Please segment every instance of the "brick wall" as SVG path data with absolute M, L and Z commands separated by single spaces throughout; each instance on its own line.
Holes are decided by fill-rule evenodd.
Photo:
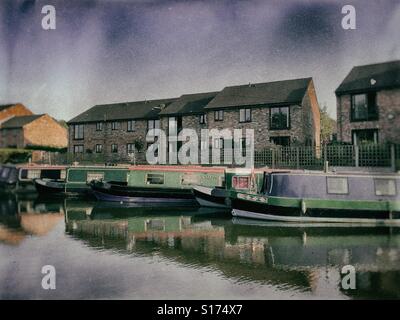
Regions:
M 378 129 L 378 135 L 379 143 L 384 143 L 388 142 L 393 143 L 400 143 L 400 128 L 398 125 L 400 117 L 400 89 L 395 89 L 391 90 L 384 90 L 377 92 L 377 102 L 379 118 L 375 121 L 350 122 L 351 112 L 351 96 L 350 94 L 339 96 L 337 98 L 337 117 L 338 123 L 337 127 L 338 131 L 338 140 L 345 142 L 352 143 L 352 130 L 361 129 Z
M 112 130 L 112 122 L 103 122 L 103 127 L 101 131 L 96 131 L 96 123 L 88 123 L 84 124 L 84 140 L 74 140 L 74 125 L 69 125 L 69 152 L 74 153 L 74 145 L 83 145 L 85 154 L 89 150 L 96 155 L 96 144 L 101 144 L 103 149 L 101 155 L 103 155 L 105 160 L 111 161 L 115 159 L 121 159 L 128 160 L 127 151 L 127 143 L 133 143 L 137 140 L 141 141 L 146 148 L 146 146 L 147 120 L 135 120 L 135 129 L 131 132 L 127 132 L 128 125 L 128 121 L 119 121 L 119 129 L 115 130 Z M 118 153 L 112 153 L 111 148 L 112 144 L 118 144 Z
M 59 148 L 66 148 L 68 144 L 67 130 L 62 126 L 55 120 L 47 115 L 45 115 L 24 126 L 24 145 L 31 145 L 52 147 Z
M 0 132 L 0 148 L 7 148 L 11 147 L 24 148 L 24 143 L 23 130 L 24 129 L 21 128 L 17 129 L 1 129 Z

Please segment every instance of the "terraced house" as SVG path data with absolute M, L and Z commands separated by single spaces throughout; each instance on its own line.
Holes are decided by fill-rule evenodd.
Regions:
M 102 154 L 108 160 L 130 160 L 130 154 L 138 150 L 137 145 L 146 148 L 145 136 L 149 128 L 161 128 L 169 135 L 176 135 L 183 128 L 195 129 L 199 136 L 202 129 L 234 129 L 238 128 L 255 130 L 255 151 L 274 145 L 301 145 L 318 146 L 320 142 L 320 117 L 318 103 L 312 78 L 299 79 L 226 87 L 222 91 L 191 94 L 186 94 L 173 99 L 131 102 L 95 106 L 69 121 L 69 146 L 71 152 L 78 156 L 88 153 Z M 220 140 L 210 142 L 222 149 L 224 142 Z M 175 147 L 170 143 L 167 150 Z
M 148 130 L 154 128 L 160 128 L 159 112 L 177 99 L 162 99 L 160 100 L 152 100 L 110 104 L 101 105 L 97 105 L 79 115 L 68 122 L 69 128 L 69 150 L 78 159 L 85 154 L 92 154 L 101 156 L 108 161 L 118 160 L 131 161 L 131 156 L 135 151 L 142 151 L 146 146 L 146 135 Z
M 400 61 L 392 61 L 383 63 L 359 66 L 354 67 L 335 91 L 337 99 L 337 120 L 338 140 L 349 143 L 357 144 L 364 143 L 400 143 L 400 129 L 399 125 L 400 113 Z

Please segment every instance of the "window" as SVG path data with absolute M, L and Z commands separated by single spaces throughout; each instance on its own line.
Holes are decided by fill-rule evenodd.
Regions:
M 80 140 L 84 139 L 84 125 L 82 124 L 78 124 L 80 125 L 74 125 L 74 139 L 76 140 Z
M 118 153 L 118 145 L 116 144 L 112 144 L 111 147 L 111 152 L 114 153 Z
M 370 121 L 378 119 L 378 112 L 376 104 L 376 92 L 372 92 L 367 94 L 362 94 L 352 95 L 351 100 L 351 121 Z
M 285 146 L 290 146 L 290 137 L 288 136 L 281 136 L 277 137 L 270 137 L 270 142 L 276 145 Z
M 248 142 L 246 138 L 240 138 L 240 144 L 242 156 L 245 156 L 246 154 L 246 148 L 248 144 Z
M 201 114 L 199 117 L 199 123 L 201 124 L 205 124 L 207 123 L 207 119 L 206 114 Z
M 89 172 L 88 171 L 86 180 L 87 182 L 96 181 L 102 181 L 104 178 L 104 173 L 102 172 Z
M 217 121 L 223 121 L 223 110 L 217 110 L 216 112 L 215 110 L 214 116 L 214 120 Z
M 285 129 L 289 129 L 290 127 L 290 122 L 289 107 L 275 107 L 270 109 L 270 129 L 279 130 Z
M 146 183 L 149 184 L 164 184 L 164 174 L 158 173 L 148 173 L 146 176 Z
M 82 145 L 74 145 L 74 154 L 76 154 L 83 153 L 84 151 L 84 146 Z
M 102 147 L 104 147 L 100 144 L 96 144 L 95 148 L 95 152 L 98 153 L 102 153 Z
M 250 177 L 246 176 L 233 176 L 232 179 L 232 187 L 236 189 L 248 189 L 249 187 L 249 185 Z
M 394 179 L 390 179 L 379 178 L 375 179 L 374 178 L 375 190 L 375 194 L 378 196 L 395 196 L 396 194 L 396 182 Z
M 120 126 L 120 123 L 117 121 L 113 121 L 111 124 L 112 131 L 113 130 L 118 130 Z
M 148 120 L 148 130 L 155 129 L 160 129 L 160 120 Z
M 135 145 L 132 143 L 128 143 L 127 146 L 127 154 L 130 154 L 135 153 Z
M 96 125 L 96 131 L 102 131 L 103 129 L 103 122 L 97 122 Z
M 130 132 L 134 131 L 135 129 L 135 120 L 129 120 L 127 123 L 127 131 Z
M 373 143 L 377 144 L 378 142 L 378 130 L 376 129 L 363 129 L 359 130 L 353 130 L 352 133 L 352 141 L 354 145 L 358 145 L 362 144 Z
M 348 182 L 346 177 L 327 177 L 327 193 L 330 194 L 348 194 Z
M 219 149 L 223 149 L 224 145 L 224 139 L 222 138 L 218 138 L 214 139 L 214 148 Z
M 239 112 L 240 119 L 238 120 L 241 122 L 251 122 L 251 109 L 240 109 Z

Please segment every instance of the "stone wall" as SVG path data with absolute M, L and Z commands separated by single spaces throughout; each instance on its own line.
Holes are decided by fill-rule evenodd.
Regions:
M 22 128 L 17 128 L 13 129 L 1 129 L 0 132 L 0 148 L 10 148 L 8 147 L 24 148 L 24 139 L 23 132 Z

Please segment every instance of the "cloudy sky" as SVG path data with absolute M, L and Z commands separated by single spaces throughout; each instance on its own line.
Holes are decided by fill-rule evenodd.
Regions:
M 44 0 L 0 0 L 0 103 L 22 102 L 37 113 L 48 113 L 56 118 L 68 120 L 84 110 L 96 104 L 180 96 L 180 94 L 220 90 L 229 85 L 262 82 L 312 76 L 316 85 L 318 98 L 321 105 L 327 104 L 331 115 L 335 116 L 335 89 L 354 65 L 400 59 L 400 2 L 396 0 L 329 0 L 179 1 L 166 1 L 70 0 L 66 1 Z M 341 28 L 342 8 L 346 4 L 352 4 L 356 9 L 357 30 L 345 30 Z M 56 30 L 42 30 L 42 7 L 48 3 L 56 7 Z

